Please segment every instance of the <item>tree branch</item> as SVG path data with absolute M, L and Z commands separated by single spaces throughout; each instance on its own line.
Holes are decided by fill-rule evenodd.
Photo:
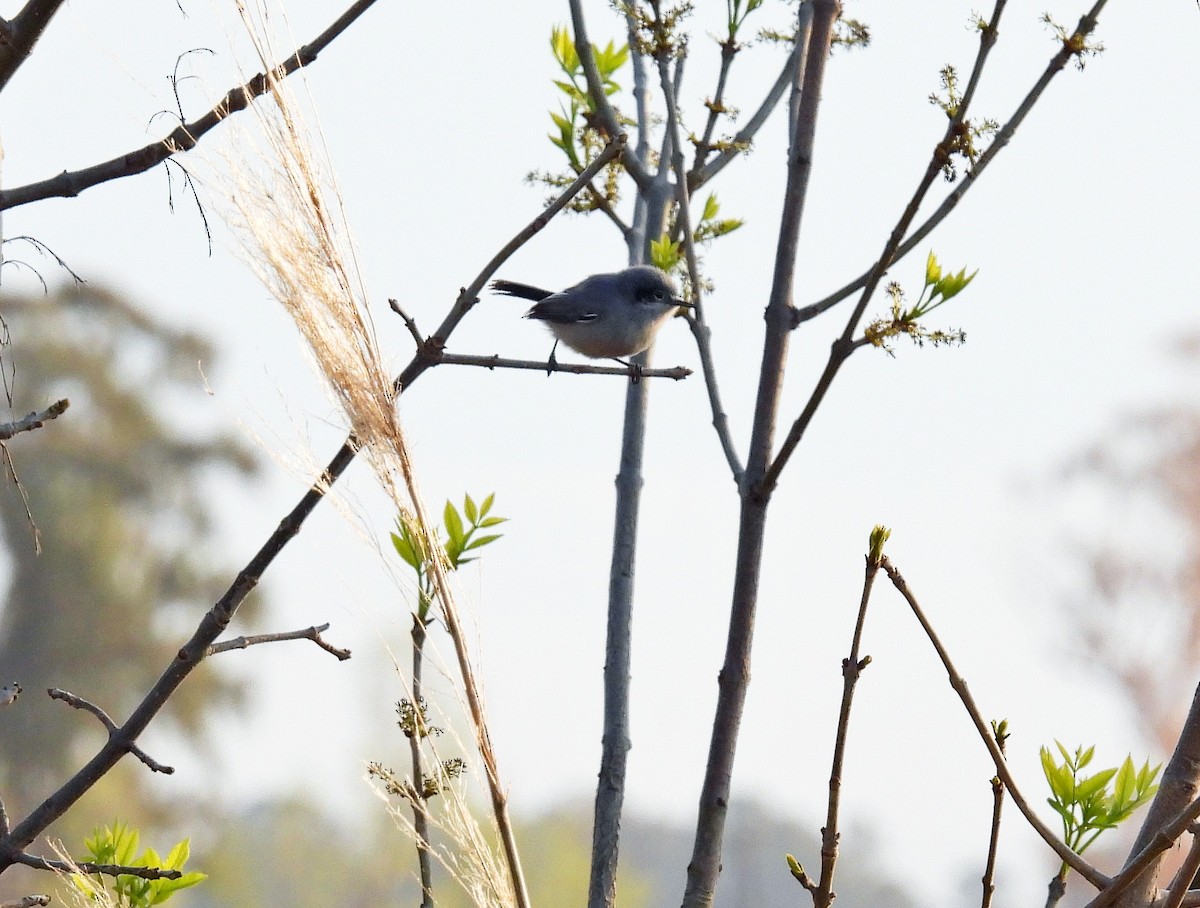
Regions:
M 33 906 L 47 906 L 51 901 L 51 896 L 43 894 L 34 894 L 14 900 L 6 901 L 0 904 L 0 908 L 33 908 Z
M 918 245 L 951 213 L 994 158 L 1010 141 L 1018 128 L 1053 79 L 1065 66 L 1073 54 L 1064 46 L 1052 59 L 1040 78 L 1023 100 L 1014 114 L 996 135 L 991 144 L 959 182 L 955 189 L 944 199 L 935 212 L 898 246 L 892 259 L 893 264 L 906 256 Z M 877 263 L 853 281 L 821 300 L 797 310 L 796 317 L 798 324 L 824 312 L 865 286 L 878 265 Z M 1099 13 L 1108 0 L 1098 0 L 1091 10 L 1081 18 L 1075 33 L 1084 38 L 1094 30 Z
M 568 0 L 573 26 L 576 51 L 583 67 L 589 95 L 595 106 L 595 113 L 611 141 L 623 133 L 616 114 L 607 98 L 587 33 L 581 0 Z M 627 171 L 641 190 L 647 189 L 653 178 L 645 161 L 631 150 L 626 153 L 623 162 Z
M 1184 822 L 1181 818 L 1200 802 L 1195 798 L 1200 785 L 1200 686 L 1198 686 L 1174 751 L 1163 773 L 1161 783 L 1132 847 L 1125 866 L 1115 879 L 1111 888 L 1093 901 L 1092 908 L 1107 904 L 1126 906 L 1148 904 L 1159 896 L 1155 880 L 1165 850 L 1186 830 L 1188 823 L 1199 815 L 1194 813 Z
M 814 908 L 829 908 L 835 897 L 832 887 L 837 859 L 840 834 L 838 827 L 841 785 L 850 714 L 855 688 L 861 672 L 870 664 L 870 656 L 859 657 L 866 612 L 872 589 L 881 563 L 869 553 L 865 560 L 865 573 L 858 614 L 849 655 L 842 661 L 843 691 L 830 778 L 826 822 L 821 831 L 821 870 L 818 884 L 813 891 Z
M 260 73 L 244 84 L 231 90 L 203 116 L 189 123 L 182 123 L 162 139 L 107 161 L 76 171 L 65 171 L 49 179 L 9 189 L 0 189 L 0 211 L 53 197 L 75 197 L 85 190 L 101 183 L 142 173 L 170 158 L 174 154 L 192 150 L 203 136 L 229 116 L 246 108 L 253 100 L 267 91 L 270 81 L 266 73 Z M 321 52 L 369 8 L 376 0 L 357 0 L 333 23 L 313 41 L 299 48 L 272 70 L 277 78 L 285 76 L 313 63 Z
M 906 600 L 937 653 L 948 674 L 950 684 L 958 695 L 990 755 L 998 775 L 1008 790 L 1013 801 L 1032 827 L 1065 863 L 1099 890 L 1111 884 L 1111 880 L 1061 841 L 1039 818 L 1017 787 L 1004 755 L 985 722 L 967 687 L 965 680 L 958 672 L 949 655 L 920 606 L 904 578 L 885 555 L 881 560 L 881 565 L 898 591 Z
M 1188 826 L 1188 831 L 1192 836 L 1192 841 L 1187 854 L 1172 882 L 1169 896 L 1162 908 L 1181 908 L 1190 886 L 1200 869 L 1200 827 L 1194 822 Z
M 20 433 L 41 428 L 45 422 L 57 418 L 69 408 L 69 400 L 64 398 L 57 401 L 42 411 L 30 413 L 26 416 L 16 421 L 5 423 L 0 423 L 0 441 L 7 440 Z
M 775 257 L 772 286 L 766 310 L 766 330 L 746 470 L 742 483 L 736 565 L 725 654 L 718 680 L 718 697 L 697 818 L 695 838 L 683 901 L 684 908 L 707 908 L 712 905 L 720 867 L 724 827 L 729 800 L 735 752 L 748 685 L 768 499 L 752 495 L 769 462 L 780 398 L 790 329 L 790 315 L 798 239 L 811 171 L 817 117 L 824 74 L 839 4 L 834 0 L 816 0 L 800 4 L 797 22 L 797 44 L 805 50 L 797 56 L 789 111 L 793 141 L 788 151 L 787 180 Z
M 508 369 L 542 371 L 547 373 L 558 372 L 574 374 L 617 375 L 636 381 L 642 378 L 668 378 L 678 381 L 686 378 L 692 374 L 692 370 L 682 366 L 660 369 L 646 369 L 634 364 L 627 367 L 592 365 L 584 363 L 562 363 L 557 360 L 543 361 L 518 360 L 502 358 L 498 355 L 486 356 L 441 353 L 436 364 L 473 366 L 491 369 Z
M 732 438 L 727 417 L 721 399 L 711 347 L 711 330 L 705 321 L 699 267 L 695 250 L 693 229 L 690 217 L 690 198 L 682 148 L 679 114 L 675 87 L 672 82 L 666 60 L 659 57 L 658 62 L 661 87 L 666 98 L 667 116 L 667 130 L 671 139 L 671 168 L 675 175 L 677 225 L 681 233 L 692 291 L 692 314 L 687 319 L 700 355 L 702 371 L 713 417 L 712 422 L 736 485 L 740 485 L 745 472 Z M 719 81 L 718 98 L 723 88 L 729 63 L 732 59 L 731 53 L 727 61 L 723 54 L 721 77 Z M 658 15 L 658 5 L 654 9 Z
M 782 98 L 790 83 L 803 50 L 799 36 L 776 80 L 758 108 L 746 124 L 730 141 L 727 147 L 711 160 L 702 165 L 698 156 L 689 177 L 689 188 L 694 191 L 704 185 L 747 148 Z
M 330 627 L 329 622 L 321 625 L 293 631 L 246 636 L 242 636 L 213 644 L 207 648 L 206 657 L 229 651 L 267 643 L 303 639 L 311 640 L 319 647 L 333 655 L 340 661 L 351 659 L 351 651 L 328 643 L 322 636 L 322 632 Z
M 29 0 L 20 12 L 10 20 L 0 20 L 0 92 L 4 89 L 14 74 L 31 54 L 34 47 L 52 18 L 64 0 Z
M 115 877 L 122 875 L 133 876 L 148 880 L 166 879 L 170 880 L 179 879 L 183 875 L 180 870 L 86 862 L 51 860 L 26 853 L 22 853 L 15 856 L 14 862 L 35 869 L 52 871 L 60 873 L 76 873 L 101 874 Z
M 935 147 L 925 172 L 905 209 L 893 229 L 878 260 L 863 285 L 863 291 L 840 337 L 833 343 L 825 368 L 799 417 L 794 422 L 762 482 L 757 494 L 762 495 L 772 490 L 824 398 L 843 363 L 860 344 L 856 344 L 854 334 L 879 282 L 896 257 L 901 241 L 915 217 L 924 198 L 954 150 L 969 109 L 968 102 L 973 95 L 987 57 L 995 40 L 994 28 L 1007 0 L 997 0 L 993 13 L 993 28 L 984 30 L 968 89 L 950 118 L 944 136 Z M 800 325 L 799 310 L 793 310 L 794 326 Z
M 175 772 L 173 767 L 160 763 L 149 756 L 131 739 L 125 738 L 122 731 L 103 709 L 87 700 L 62 689 L 52 688 L 47 691 L 51 699 L 60 700 L 77 709 L 81 709 L 94 715 L 108 731 L 109 739 L 136 758 L 153 771 L 169 775 Z

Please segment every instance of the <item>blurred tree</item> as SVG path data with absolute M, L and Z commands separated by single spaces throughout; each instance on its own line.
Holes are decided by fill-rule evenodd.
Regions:
M 1072 505 L 1091 515 L 1086 533 L 1070 540 L 1074 575 L 1064 596 L 1074 630 L 1073 642 L 1083 642 L 1089 662 L 1114 680 L 1130 701 L 1132 717 L 1160 753 L 1169 755 L 1177 741 L 1200 667 L 1200 408 L 1194 398 L 1143 407 L 1121 417 L 1063 468 L 1060 485 L 1074 498 Z M 1176 363 L 1194 367 L 1200 360 L 1200 336 L 1178 343 Z M 1194 379 L 1183 386 L 1194 388 Z
M 0 353 L 10 412 L 22 415 L 62 396 L 71 398 L 69 413 L 40 430 L 12 438 L 3 450 L 8 478 L 0 497 L 0 517 L 7 562 L 7 591 L 0 617 L 0 677 L 19 681 L 27 690 L 22 708 L 6 711 L 0 743 L 0 782 L 10 814 L 18 816 L 49 793 L 79 765 L 75 742 L 97 742 L 97 721 L 44 696 L 47 687 L 63 687 L 99 705 L 120 721 L 155 680 L 181 642 L 176 615 L 192 623 L 198 610 L 210 605 L 230 576 L 211 551 L 211 511 L 202 480 L 205 471 L 251 472 L 254 464 L 248 449 L 226 432 L 199 429 L 190 416 L 187 396 L 203 385 L 198 367 L 212 355 L 201 337 L 159 324 L 112 292 L 86 286 L 30 298 L 0 297 L 7 346 Z M 209 707 L 236 701 L 239 687 L 214 672 L 204 672 L 182 689 L 167 708 L 179 731 L 195 736 Z

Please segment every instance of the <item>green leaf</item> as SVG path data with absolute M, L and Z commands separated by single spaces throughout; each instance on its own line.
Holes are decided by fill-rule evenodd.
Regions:
M 936 285 L 941 278 L 942 274 L 941 268 L 933 251 L 930 249 L 927 259 L 925 282 L 926 287 Z
M 394 547 L 401 558 L 412 568 L 417 569 L 419 565 L 419 561 L 409 540 L 400 536 L 392 532 L 391 537 Z
M 1092 776 L 1083 778 L 1076 783 L 1074 795 L 1077 802 L 1086 802 L 1098 793 L 1103 791 L 1118 770 L 1114 767 L 1099 772 Z
M 710 193 L 705 202 L 704 208 L 701 220 L 710 220 L 716 217 L 719 212 L 720 207 L 715 193 Z
M 478 522 L 477 526 L 481 528 L 486 528 L 500 524 L 508 521 L 508 518 L 500 517 L 489 517 Z
M 475 503 L 469 494 L 464 494 L 464 513 L 469 523 L 476 524 L 478 517 L 478 511 Z
M 495 534 L 478 537 L 465 546 L 464 551 L 468 551 L 476 549 L 502 538 L 502 534 Z
M 668 234 L 664 233 L 657 239 L 651 240 L 651 261 L 655 266 L 668 273 L 675 268 L 681 258 L 681 244 L 671 240 Z
M 493 505 L 495 497 L 495 493 L 491 493 L 485 498 L 480 507 L 480 517 L 487 515 Z
M 460 516 L 452 503 L 447 501 L 444 509 L 443 518 L 445 527 L 451 544 L 457 548 L 461 548 L 461 542 L 464 535 L 464 527 Z
M 173 869 L 177 870 L 181 869 L 187 861 L 190 855 L 190 839 L 186 838 L 176 844 L 168 854 L 164 866 L 168 869 Z

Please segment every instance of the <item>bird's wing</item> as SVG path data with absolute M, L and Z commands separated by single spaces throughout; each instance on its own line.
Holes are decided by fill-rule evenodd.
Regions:
M 539 302 L 553 295 L 552 292 L 533 286 L 517 282 L 505 280 L 496 280 L 490 285 L 495 292 L 536 302 Z
M 595 321 L 600 317 L 598 312 L 581 307 L 578 302 L 571 301 L 563 294 L 553 294 L 538 302 L 526 313 L 524 317 L 562 324 L 585 323 Z

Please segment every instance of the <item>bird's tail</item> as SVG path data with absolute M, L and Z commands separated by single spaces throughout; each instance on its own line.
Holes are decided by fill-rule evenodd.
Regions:
M 505 280 L 496 280 L 491 283 L 492 290 L 501 294 L 521 298 L 535 302 L 539 302 L 554 294 L 550 291 L 522 283 Z

